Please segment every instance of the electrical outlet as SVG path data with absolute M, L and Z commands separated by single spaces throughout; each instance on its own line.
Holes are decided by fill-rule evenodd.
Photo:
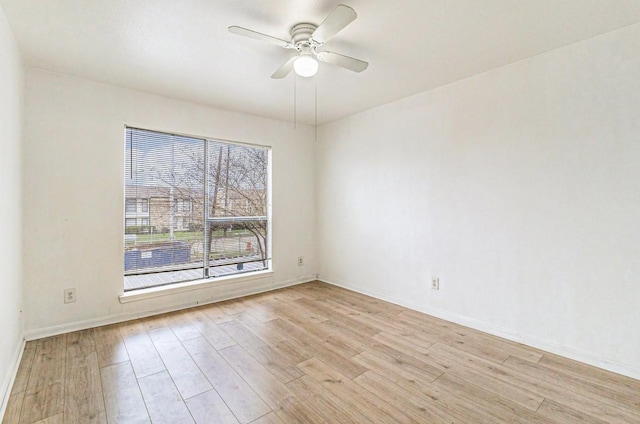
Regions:
M 76 302 L 76 290 L 75 288 L 71 288 L 69 289 L 65 289 L 64 292 L 64 303 L 72 303 Z
M 303 256 L 299 256 L 298 259 L 298 266 L 303 266 L 304 264 L 304 258 Z
M 431 289 L 435 290 L 439 290 L 439 278 L 437 277 L 433 277 L 431 283 Z

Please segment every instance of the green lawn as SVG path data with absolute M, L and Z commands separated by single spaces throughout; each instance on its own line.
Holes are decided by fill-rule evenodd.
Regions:
M 153 234 L 138 234 L 136 237 L 136 243 L 164 242 L 169 241 L 170 233 L 155 233 Z M 200 240 L 204 237 L 202 231 L 195 232 L 179 231 L 174 231 L 174 239 L 177 241 L 185 241 Z M 226 237 L 232 237 L 242 235 L 250 235 L 251 233 L 245 230 L 231 230 L 233 231 L 227 231 Z M 224 230 L 218 230 L 213 232 L 212 236 L 215 238 L 220 237 L 224 237 Z

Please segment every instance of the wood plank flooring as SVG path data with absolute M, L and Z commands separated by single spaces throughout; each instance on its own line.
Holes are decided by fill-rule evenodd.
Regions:
M 314 282 L 272 292 L 168 314 L 27 342 L 3 423 L 255 423 L 578 423 L 640 423 L 640 382 L 454 324 L 372 298 L 318 282 Z

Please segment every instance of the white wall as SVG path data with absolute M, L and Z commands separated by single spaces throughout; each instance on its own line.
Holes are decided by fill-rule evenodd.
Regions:
M 29 338 L 122 319 L 244 293 L 312 279 L 315 272 L 315 214 L 313 168 L 313 128 L 300 125 L 295 131 L 292 124 L 215 109 L 30 68 L 27 74 L 24 146 L 25 293 L 28 301 L 25 314 L 26 333 Z M 123 221 L 124 125 L 273 146 L 273 276 L 236 285 L 225 285 L 120 305 L 118 297 L 123 291 Z M 77 288 L 77 303 L 63 304 L 64 288 Z M 298 255 L 305 255 L 305 266 L 297 267 Z
M 2 226 L 2 235 L 0 239 L 0 285 L 1 289 L 0 302 L 0 322 L 2 326 L 0 341 L 0 403 L 4 398 L 14 374 L 17 360 L 21 353 L 23 325 L 21 314 L 22 304 L 22 227 L 21 152 L 24 70 L 16 44 L 3 12 L 0 7 L 0 222 Z
M 318 134 L 317 184 L 319 269 L 322 279 L 517 340 L 640 378 L 640 119 L 640 28 L 639 24 L 322 126 Z M 440 276 L 440 291 L 429 290 L 430 276 Z

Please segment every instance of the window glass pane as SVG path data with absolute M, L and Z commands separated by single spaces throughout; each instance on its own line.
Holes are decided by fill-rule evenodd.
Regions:
M 191 198 L 203 199 L 204 191 L 203 165 L 204 161 L 204 140 L 200 139 L 135 129 L 127 129 L 125 140 L 125 188 L 126 198 L 137 199 L 138 232 L 135 247 L 125 243 L 124 274 L 163 273 L 196 269 L 195 273 L 186 273 L 177 277 L 175 281 L 202 278 L 204 234 L 202 230 L 193 232 L 184 231 L 184 217 L 178 214 L 174 205 L 178 199 Z M 149 215 L 141 218 L 141 214 Z
M 209 140 L 208 153 L 208 165 L 209 179 L 207 213 L 209 218 L 208 223 L 209 239 L 209 275 L 222 275 L 268 268 L 267 226 L 268 150 L 260 147 L 235 145 Z
M 126 198 L 125 205 L 125 211 L 128 212 L 136 212 L 136 199 L 134 198 Z

